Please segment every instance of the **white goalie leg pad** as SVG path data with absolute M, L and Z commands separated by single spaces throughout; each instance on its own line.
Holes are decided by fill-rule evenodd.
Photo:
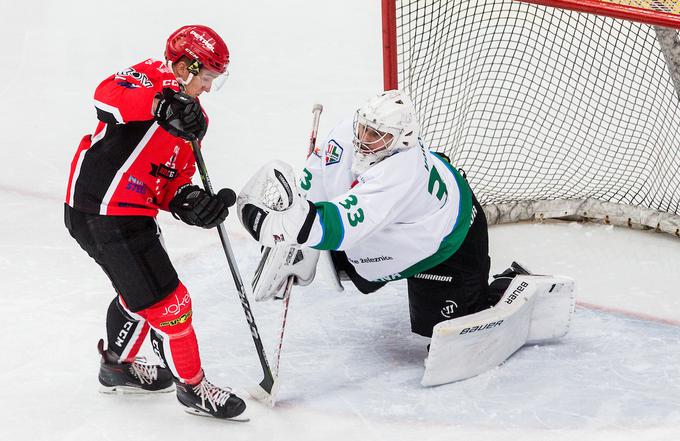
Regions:
M 530 330 L 525 344 L 535 344 L 547 342 L 561 338 L 567 334 L 571 324 L 575 308 L 575 283 L 573 279 L 566 277 L 532 276 L 544 278 L 542 287 L 536 300 L 532 314 Z
M 433 386 L 463 380 L 483 373 L 501 364 L 523 345 L 561 337 L 566 334 L 573 312 L 574 284 L 572 279 L 559 276 L 543 276 L 521 275 L 514 279 L 496 306 L 474 314 L 445 321 L 437 324 L 434 328 L 428 357 L 425 361 L 425 372 L 421 383 L 425 386 Z
M 275 297 L 284 287 L 288 278 L 294 275 L 296 285 L 309 285 L 315 277 L 317 262 L 319 258 L 319 250 L 305 247 L 301 248 L 282 244 L 264 250 L 252 283 L 255 301 L 264 301 Z

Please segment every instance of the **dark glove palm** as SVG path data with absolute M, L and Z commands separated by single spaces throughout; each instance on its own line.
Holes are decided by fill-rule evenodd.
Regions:
M 187 185 L 182 187 L 171 201 L 169 205 L 170 212 L 177 218 L 190 225 L 199 226 L 205 228 L 212 228 L 218 225 L 224 221 L 228 214 L 228 206 L 233 205 L 233 202 L 229 203 L 223 195 L 224 190 L 220 191 L 220 194 L 212 196 L 196 185 Z M 227 191 L 233 194 L 232 190 Z
M 205 134 L 207 127 L 207 123 L 200 105 L 195 99 L 185 93 L 177 92 L 169 88 L 165 88 L 162 95 L 156 95 L 160 99 L 154 115 L 159 124 L 172 134 L 190 140 L 194 138 L 202 139 Z

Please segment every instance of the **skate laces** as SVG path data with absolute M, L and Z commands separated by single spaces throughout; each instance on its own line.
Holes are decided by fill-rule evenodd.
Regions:
M 204 378 L 199 384 L 193 387 L 194 392 L 201 398 L 203 407 L 205 407 L 206 400 L 210 404 L 214 411 L 218 411 L 218 407 L 224 406 L 231 393 L 231 389 L 227 387 L 224 389 L 214 385 Z
M 151 385 L 158 377 L 158 366 L 149 364 L 144 357 L 138 357 L 133 360 L 130 364 L 130 370 L 133 375 L 134 376 L 139 379 L 142 384 L 146 383 Z

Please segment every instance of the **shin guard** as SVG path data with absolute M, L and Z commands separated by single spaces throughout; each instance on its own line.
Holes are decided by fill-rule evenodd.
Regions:
M 148 322 L 152 329 L 152 343 L 154 351 L 164 362 L 171 371 L 175 377 L 186 383 L 193 384 L 198 383 L 202 376 L 201 364 L 197 340 L 192 324 L 192 316 L 191 297 L 181 281 L 176 290 L 160 302 L 139 312 Z
M 135 313 L 130 312 L 124 305 L 119 297 L 113 299 L 108 308 L 106 321 L 107 335 L 107 350 L 117 355 L 118 359 L 123 362 L 129 362 L 133 360 L 138 353 L 147 334 L 149 329 L 149 325 L 143 317 Z

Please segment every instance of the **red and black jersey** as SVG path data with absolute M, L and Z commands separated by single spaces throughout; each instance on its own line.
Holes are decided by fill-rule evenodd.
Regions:
M 94 133 L 83 137 L 72 161 L 66 199 L 68 205 L 82 212 L 106 215 L 132 215 L 155 216 L 159 209 L 167 210 L 169 203 L 180 186 L 190 182 L 195 171 L 195 162 L 190 142 L 172 135 L 153 119 L 152 108 L 154 97 L 166 87 L 179 92 L 179 85 L 172 71 L 161 61 L 149 59 L 108 77 L 98 86 L 94 94 L 95 106 L 99 122 Z

